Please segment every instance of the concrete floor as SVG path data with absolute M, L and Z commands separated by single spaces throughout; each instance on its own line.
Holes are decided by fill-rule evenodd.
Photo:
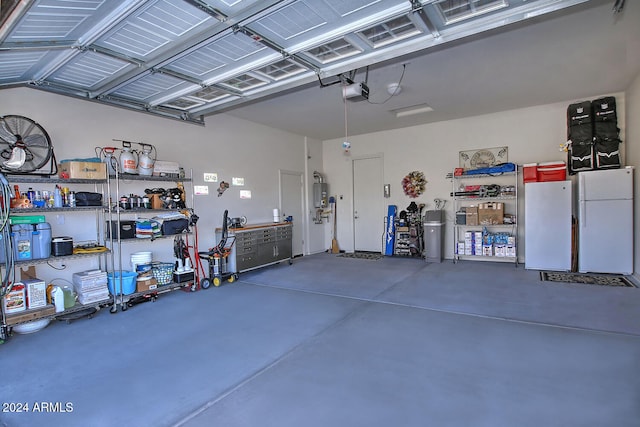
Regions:
M 73 411 L 15 413 L 0 411 L 0 426 L 295 426 L 537 426 L 638 426 L 640 421 L 640 289 L 540 282 L 538 272 L 507 264 L 472 262 L 429 264 L 417 259 L 385 258 L 376 261 L 342 258 L 326 253 L 296 259 L 293 265 L 284 264 L 242 274 L 239 282 L 195 293 L 177 291 L 114 315 L 103 309 L 94 319 L 52 324 L 43 331 L 27 335 L 15 335 L 0 347 L 0 397 L 6 410 L 8 403 L 70 403 Z

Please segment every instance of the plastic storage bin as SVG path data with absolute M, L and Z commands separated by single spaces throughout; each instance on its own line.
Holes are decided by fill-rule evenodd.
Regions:
M 107 284 L 110 294 L 113 295 L 120 294 L 121 292 L 120 283 L 122 283 L 122 294 L 125 295 L 133 294 L 136 290 L 136 283 L 137 273 L 128 271 L 122 271 L 122 277 L 119 272 L 109 273 L 107 278 L 108 280 Z
M 49 258 L 51 255 L 51 250 L 52 234 L 51 225 L 46 222 L 44 223 L 40 223 L 34 224 L 34 231 L 32 236 L 33 250 L 32 255 L 33 259 L 40 259 Z

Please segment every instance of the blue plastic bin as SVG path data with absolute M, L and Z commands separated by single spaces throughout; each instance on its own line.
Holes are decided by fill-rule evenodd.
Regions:
M 135 293 L 136 289 L 136 283 L 137 273 L 128 271 L 122 271 L 122 280 L 120 280 L 120 272 L 108 273 L 108 286 L 109 292 L 113 295 L 120 294 L 120 283 L 122 283 L 122 294 L 127 295 Z

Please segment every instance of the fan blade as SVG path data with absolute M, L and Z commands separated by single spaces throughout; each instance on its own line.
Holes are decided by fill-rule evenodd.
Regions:
M 46 139 L 43 135 L 39 134 L 32 134 L 34 135 L 29 135 L 23 138 L 23 141 L 25 145 L 31 148 L 35 147 L 36 148 L 40 148 L 48 151 L 49 149 L 48 143 Z
M 20 168 L 24 165 L 26 157 L 25 149 L 15 146 L 12 151 L 11 156 L 8 160 L 3 163 L 5 167 L 16 170 Z
M 10 144 L 14 144 L 18 141 L 14 134 L 10 132 L 5 121 L 3 120 L 1 121 L 0 122 L 0 138 L 6 142 Z
M 50 158 L 50 148 L 46 139 L 42 134 L 33 134 L 24 138 L 23 140 L 26 157 L 26 162 L 23 168 L 25 170 L 37 170 L 46 164 Z

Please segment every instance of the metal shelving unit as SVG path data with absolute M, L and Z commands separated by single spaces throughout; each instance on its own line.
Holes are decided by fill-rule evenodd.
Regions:
M 118 231 L 123 216 L 156 213 L 164 213 L 179 210 L 138 208 L 130 209 L 122 209 L 117 201 L 121 192 L 121 182 L 161 182 L 192 183 L 192 169 L 188 177 L 136 175 L 132 174 L 120 174 L 116 169 L 116 174 L 107 176 L 107 194 L 112 202 L 106 206 L 107 221 L 116 221 Z M 122 244 L 134 244 L 138 242 L 152 242 L 158 240 L 172 239 L 179 235 L 163 235 L 150 238 L 121 239 L 119 231 L 115 237 L 112 232 L 105 240 L 105 245 L 111 248 L 111 263 L 114 271 L 120 272 L 120 281 L 122 276 L 123 266 Z M 131 301 L 137 297 L 149 295 L 153 301 L 160 294 L 188 286 L 192 288 L 192 282 L 172 283 L 164 285 L 159 285 L 156 289 L 133 293 L 124 295 L 121 282 L 119 287 L 121 292 L 113 296 L 114 302 L 110 313 L 116 313 L 119 305 L 122 311 L 126 311 Z M 191 206 L 193 206 L 194 198 L 192 187 L 191 192 Z M 185 235 L 191 233 L 181 233 Z
M 98 309 L 112 303 L 112 297 L 87 304 L 76 303 L 73 307 L 57 313 L 52 303 L 40 308 L 30 309 L 15 313 L 5 313 L 2 304 L 0 304 L 0 339 L 4 339 L 9 335 L 11 327 L 42 319 L 54 319 L 92 308 Z M 24 176 L 20 175 L 10 176 L 6 178 L 13 184 L 48 184 L 52 185 L 61 184 L 65 186 L 76 185 L 93 185 L 93 191 L 104 195 L 104 184 L 108 181 L 104 179 L 100 180 L 92 179 L 64 179 L 55 177 Z M 11 215 L 33 214 L 34 213 L 44 215 L 63 212 L 83 214 L 91 213 L 96 216 L 96 243 L 101 241 L 101 230 L 100 225 L 103 220 L 104 207 L 100 206 L 91 206 L 89 207 L 63 207 L 21 208 L 10 210 Z M 111 252 L 108 250 L 98 252 L 75 254 L 64 256 L 52 256 L 45 258 L 26 260 L 14 260 L 10 266 L 4 263 L 0 264 L 0 268 L 17 268 L 49 264 L 53 262 L 64 262 L 98 257 L 101 268 L 106 266 L 106 256 Z
M 518 231 L 518 170 L 499 174 L 484 174 L 452 176 L 454 213 L 456 217 L 454 224 L 454 262 L 462 260 L 501 262 L 518 263 L 517 239 Z M 515 221 L 508 224 L 484 224 L 480 223 L 472 225 L 458 223 L 458 214 L 463 208 L 484 203 L 494 203 L 496 202 L 504 203 L 504 213 L 512 215 Z M 513 248 L 513 253 L 509 255 L 505 254 L 497 255 L 493 252 L 489 255 L 483 252 L 477 253 L 479 248 L 475 243 L 471 253 L 467 253 L 469 232 L 476 233 L 485 229 L 490 233 L 509 233 L 514 239 L 513 245 L 506 245 Z M 459 195 L 461 188 L 469 185 L 481 187 L 493 184 L 500 185 L 501 189 L 505 187 L 514 188 L 507 195 L 499 194 L 492 197 L 469 196 Z M 460 254 L 460 244 L 464 245 L 465 252 Z

